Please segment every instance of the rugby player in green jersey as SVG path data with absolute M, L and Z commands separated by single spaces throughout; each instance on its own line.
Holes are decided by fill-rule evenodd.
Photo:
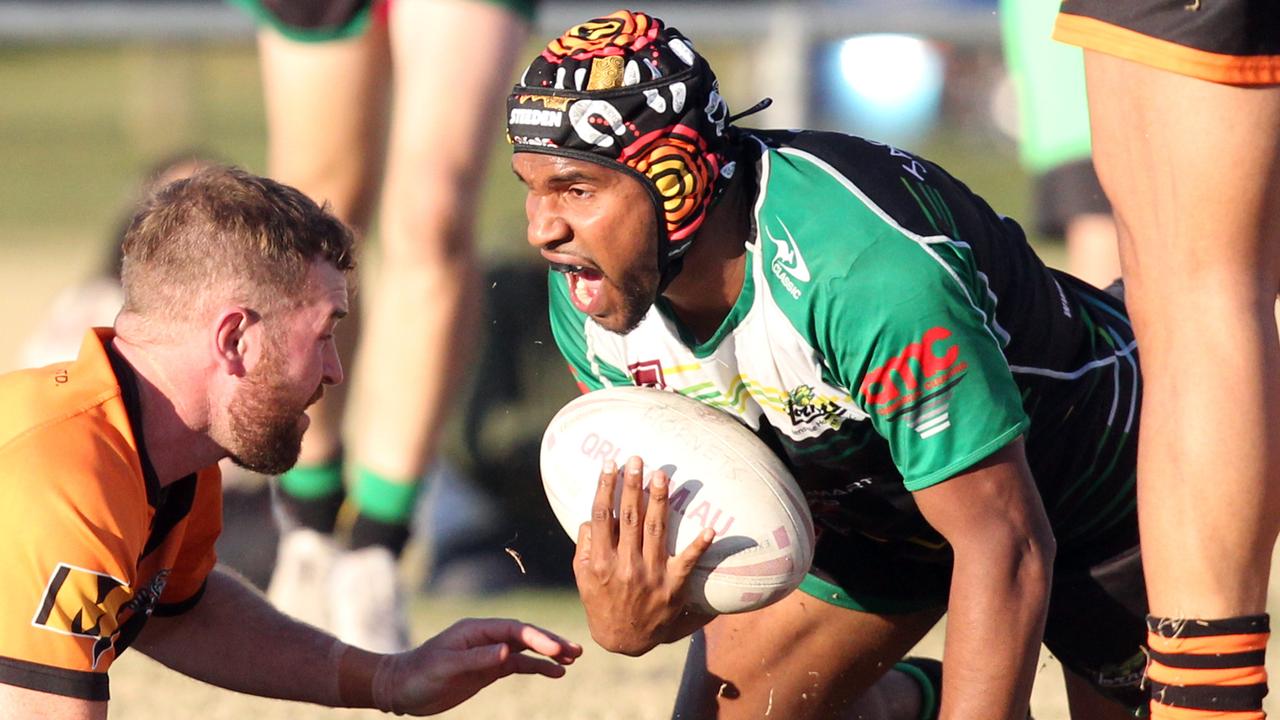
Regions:
M 574 569 L 594 639 L 610 651 L 635 655 L 695 633 L 675 713 L 680 717 L 1025 718 L 1041 641 L 1063 662 L 1074 718 L 1121 718 L 1141 707 L 1145 608 L 1132 487 L 1140 388 L 1134 339 L 1120 299 L 1041 264 L 1019 229 L 937 165 L 891 146 L 835 133 L 754 130 L 735 126 L 710 68 L 685 37 L 648 15 L 624 11 L 574 26 L 530 64 L 507 102 L 514 171 L 527 187 L 528 240 L 550 264 L 551 325 L 583 391 L 633 383 L 679 392 L 726 411 L 751 428 L 788 464 L 806 493 L 819 531 L 814 567 L 800 589 L 767 609 L 712 618 L 690 613 L 681 601 L 690 552 L 662 563 L 644 549 L 665 539 L 644 529 L 644 516 L 666 493 L 665 483 L 653 484 L 646 505 L 636 462 L 616 478 L 602 469 L 597 503 L 607 504 L 620 481 L 619 528 L 603 517 L 582 527 Z M 897 661 L 946 613 L 949 617 L 943 667 Z

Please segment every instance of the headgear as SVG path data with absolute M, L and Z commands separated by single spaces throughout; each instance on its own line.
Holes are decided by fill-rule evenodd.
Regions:
M 734 169 L 727 155 L 728 106 L 719 93 L 717 80 L 708 63 L 677 30 L 646 14 L 624 10 L 577 25 L 555 40 L 529 65 L 508 99 L 508 138 L 516 152 L 532 152 L 564 156 L 613 167 L 638 177 L 650 193 L 660 217 L 658 263 L 664 287 L 679 270 L 680 261 L 715 197 L 723 190 Z

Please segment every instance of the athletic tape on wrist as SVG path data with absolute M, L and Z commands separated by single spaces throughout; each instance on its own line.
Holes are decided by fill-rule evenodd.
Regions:
M 380 711 L 397 715 L 405 714 L 400 710 L 396 708 L 395 699 L 396 690 L 395 673 L 396 655 L 385 655 L 379 660 L 372 678 L 371 689 L 374 706 Z

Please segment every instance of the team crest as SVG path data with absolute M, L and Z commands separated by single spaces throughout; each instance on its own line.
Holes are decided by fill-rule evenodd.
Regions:
M 661 362 L 657 360 L 646 360 L 628 365 L 628 370 L 637 386 L 661 389 L 667 388 Z
M 65 635 L 93 639 L 92 666 L 95 670 L 100 660 L 109 649 L 118 654 L 136 634 L 158 600 L 168 576 L 168 570 L 161 570 L 147 586 L 136 592 L 123 581 L 110 575 L 60 563 L 52 574 L 39 607 L 31 622 L 34 626 Z

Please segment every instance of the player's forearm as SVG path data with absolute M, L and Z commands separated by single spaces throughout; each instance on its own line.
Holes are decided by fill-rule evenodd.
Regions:
M 373 707 L 373 677 L 381 656 L 340 644 L 329 634 L 277 612 L 262 596 L 235 576 L 216 569 L 210 576 L 204 596 L 194 608 L 175 618 L 152 617 L 135 647 L 170 668 L 213 685 L 248 694 L 341 707 Z
M 1029 538 L 1012 538 L 1008 541 L 964 549 L 957 549 L 950 596 L 945 651 L 942 720 L 1000 719 L 1023 720 L 1026 716 L 1046 615 L 1052 575 L 1053 543 Z

